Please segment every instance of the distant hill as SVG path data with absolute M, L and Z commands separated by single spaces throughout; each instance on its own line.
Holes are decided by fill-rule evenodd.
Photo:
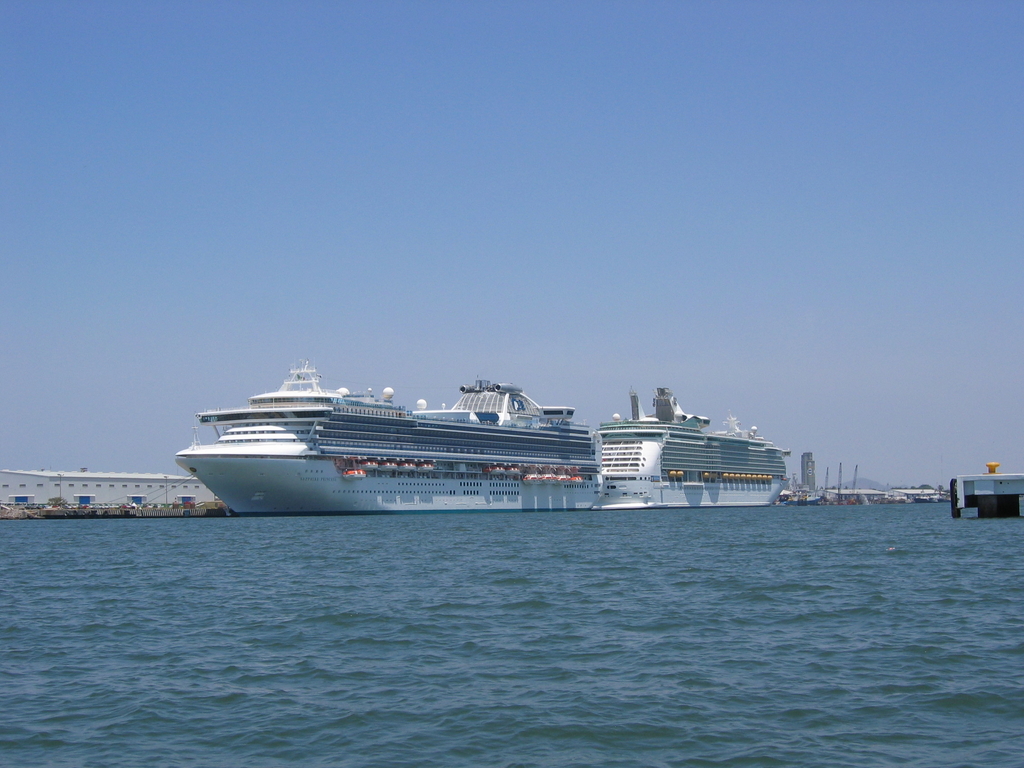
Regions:
M 889 489 L 887 485 L 871 479 L 862 477 L 858 477 L 857 482 L 858 489 L 885 490 Z M 852 477 L 848 479 L 844 477 L 843 488 L 852 488 Z
M 890 484 L 884 484 L 869 478 L 862 478 L 858 477 L 856 486 L 860 489 L 867 489 L 884 491 L 893 488 L 918 488 L 922 483 Z M 844 477 L 843 484 L 843 489 L 852 489 L 852 478 L 848 480 Z

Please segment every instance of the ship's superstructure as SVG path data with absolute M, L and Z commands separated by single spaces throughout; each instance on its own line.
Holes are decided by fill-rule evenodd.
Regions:
M 725 431 L 708 433 L 709 419 L 684 412 L 670 389 L 658 387 L 654 400 L 654 416 L 646 416 L 635 391 L 630 391 L 632 417 L 624 421 L 616 414 L 612 422 L 601 423 L 603 489 L 595 506 L 601 509 L 623 509 L 722 506 L 758 506 L 771 504 L 778 498 L 786 480 L 785 451 L 759 436 L 756 427 L 741 431 L 739 422 L 730 414 Z
M 216 430 L 217 441 L 209 445 L 195 444 L 176 455 L 177 463 L 200 479 L 237 514 L 342 514 L 589 509 L 598 498 L 600 478 L 594 433 L 588 427 L 572 423 L 573 407 L 541 407 L 515 385 L 479 380 L 461 388 L 462 396 L 452 409 L 429 410 L 422 399 L 412 411 L 395 404 L 390 387 L 380 393 L 324 389 L 314 368 L 305 362 L 296 367 L 278 390 L 249 398 L 248 407 L 198 413 L 198 421 Z

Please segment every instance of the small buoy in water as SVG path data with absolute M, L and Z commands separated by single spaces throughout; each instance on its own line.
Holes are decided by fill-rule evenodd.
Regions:
M 889 551 L 894 551 L 897 549 L 894 547 L 890 547 L 886 550 Z

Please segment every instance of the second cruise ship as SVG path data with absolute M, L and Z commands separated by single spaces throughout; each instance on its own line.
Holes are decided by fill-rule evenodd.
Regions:
M 573 407 L 541 407 L 515 385 L 478 380 L 473 385 L 461 387 L 461 397 L 451 409 L 429 410 L 422 399 L 412 411 L 395 404 L 391 388 L 385 388 L 378 399 L 370 392 L 322 389 L 317 371 L 305 361 L 293 370 L 278 390 L 250 397 L 247 407 L 198 413 L 199 424 L 214 428 L 218 440 L 206 446 L 198 442 L 175 455 L 178 464 L 206 484 L 237 515 L 366 514 L 433 512 L 565 510 L 590 509 L 599 496 L 600 476 L 593 430 L 573 422 Z
M 705 433 L 711 420 L 683 412 L 670 388 L 657 388 L 653 403 L 655 415 L 645 415 L 635 391 L 630 392 L 632 418 L 623 420 L 616 415 L 611 422 L 601 423 L 603 488 L 595 509 L 625 509 L 730 506 L 766 506 L 777 501 L 786 481 L 785 457 L 790 453 L 757 435 L 756 427 L 744 432 L 735 418 L 730 415 L 725 432 Z

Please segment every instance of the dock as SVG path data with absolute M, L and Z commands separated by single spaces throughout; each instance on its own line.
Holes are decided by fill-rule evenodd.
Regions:
M 1024 474 L 1002 473 L 998 472 L 1000 463 L 990 461 L 987 465 L 989 472 L 982 474 L 957 476 L 950 481 L 950 504 L 953 518 L 960 518 L 964 509 L 977 509 L 977 518 L 997 518 L 1020 517 L 1020 500 L 1024 492 Z
M 227 517 L 231 514 L 224 505 L 219 503 L 204 503 L 193 505 L 170 505 L 138 507 L 18 507 L 0 505 L 0 520 L 57 520 L 169 518 Z

